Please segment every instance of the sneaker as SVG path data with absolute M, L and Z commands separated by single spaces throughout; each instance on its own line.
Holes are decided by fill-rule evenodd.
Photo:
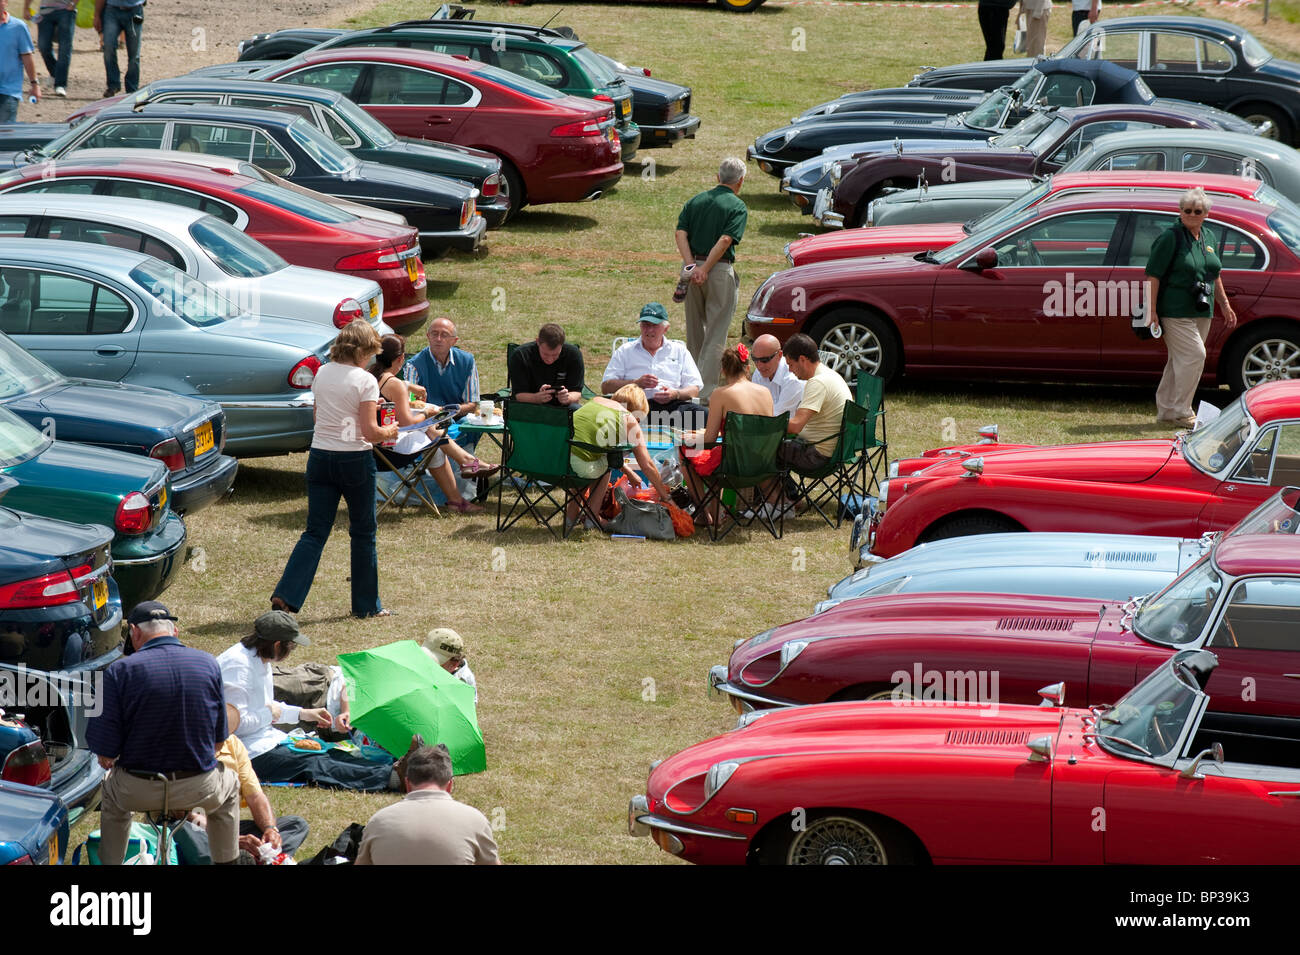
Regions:
M 60 86 L 56 86 L 54 91 L 56 96 L 63 98 L 67 98 L 67 92 L 66 87 Z

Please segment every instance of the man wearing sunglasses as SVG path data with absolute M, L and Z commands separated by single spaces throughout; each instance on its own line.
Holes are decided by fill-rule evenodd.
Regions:
M 749 352 L 756 368 L 750 380 L 766 388 L 772 396 L 775 416 L 788 411 L 792 416 L 802 401 L 804 384 L 790 369 L 782 351 L 780 343 L 773 335 L 765 334 L 756 338 Z
M 1184 428 L 1195 427 L 1196 417 L 1192 403 L 1204 370 L 1207 338 L 1213 317 L 1213 304 L 1219 302 L 1227 330 L 1232 330 L 1237 320 L 1220 277 L 1221 263 L 1217 253 L 1217 236 L 1203 225 L 1213 204 L 1202 188 L 1190 188 L 1179 198 L 1180 219 L 1153 242 L 1145 271 L 1147 278 L 1148 324 L 1153 331 L 1160 329 L 1167 352 L 1167 361 L 1156 394 L 1158 423 L 1171 423 Z

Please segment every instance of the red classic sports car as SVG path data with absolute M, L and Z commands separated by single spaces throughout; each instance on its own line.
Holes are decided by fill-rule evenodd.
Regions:
M 408 225 L 354 215 L 329 198 L 292 185 L 259 180 L 228 169 L 214 169 L 196 163 L 168 161 L 141 149 L 134 151 L 139 158 L 91 155 L 75 156 L 26 166 L 0 175 L 0 194 L 11 192 L 87 193 L 161 201 L 199 209 L 222 218 L 275 251 L 290 264 L 357 275 L 377 281 L 384 295 L 384 321 L 398 331 L 423 323 L 429 311 L 425 273 L 416 229 Z
M 849 380 L 862 370 L 889 380 L 901 373 L 957 379 L 1077 380 L 1155 382 L 1165 362 L 1164 348 L 1137 340 L 1131 329 L 1131 315 L 1145 293 L 1145 267 L 1151 243 L 1176 217 L 1178 197 L 1168 192 L 1082 194 L 1027 209 L 936 253 L 833 261 L 787 269 L 762 282 L 749 305 L 744 331 L 749 338 L 772 332 L 780 341 L 801 330 L 815 338 L 831 367 Z M 1230 334 L 1216 321 L 1208 342 L 1204 384 L 1225 382 L 1238 391 L 1264 380 L 1300 376 L 1300 216 L 1292 207 L 1224 198 L 1213 203 L 1209 226 L 1217 240 L 1223 281 L 1240 322 Z
M 962 535 L 1026 530 L 1190 537 L 1231 527 L 1281 487 L 1300 483 L 1300 381 L 1266 383 L 1243 394 L 1207 425 L 1172 439 L 1125 441 L 1046 447 L 981 444 L 927 451 L 922 457 L 892 461 L 867 533 L 872 554 L 889 558 L 921 542 Z
M 874 596 L 846 602 L 823 613 L 769 630 L 737 645 L 727 665 L 713 667 L 708 678 L 713 689 L 730 697 L 737 711 L 854 699 L 964 700 L 990 705 L 1038 702 L 1037 689 L 1047 682 L 1067 681 L 1079 700 L 1091 704 L 1118 698 L 1155 665 L 1181 649 L 1210 648 L 1221 657 L 1210 691 L 1216 710 L 1252 718 L 1269 716 L 1300 720 L 1300 682 L 1286 675 L 1300 672 L 1300 546 L 1298 514 L 1289 507 L 1280 507 L 1281 517 L 1256 514 L 1155 595 L 1133 596 L 1128 600 L 963 593 Z
M 865 227 L 802 237 L 786 245 L 785 254 L 790 265 L 794 266 L 845 258 L 887 255 L 910 255 L 930 250 L 939 250 L 1045 202 L 1086 193 L 1107 193 L 1103 198 L 1113 201 L 1121 191 L 1175 190 L 1180 194 L 1188 188 L 1199 186 L 1213 197 L 1233 197 L 1277 205 L 1282 195 L 1259 180 L 1227 175 L 1197 175 L 1180 172 L 1114 171 L 1056 174 L 1007 205 L 982 217 L 965 223 L 938 223 L 901 226 Z
M 628 809 L 629 832 L 652 837 L 663 850 L 696 863 L 845 864 L 972 863 L 1135 864 L 1283 864 L 1300 857 L 1296 796 L 1300 791 L 1300 741 L 1294 721 L 1235 718 L 1207 708 L 1218 701 L 1205 686 L 1217 663 L 1213 652 L 1192 649 L 1164 662 L 1113 706 L 1068 710 L 1061 699 L 1071 688 L 1050 688 L 1055 707 L 1004 705 L 993 712 L 978 704 L 919 702 L 838 703 L 744 716 L 735 730 L 695 745 L 652 767 L 644 795 L 633 796 Z
M 451 56 L 420 50 L 375 47 L 330 49 L 316 53 L 308 52 L 255 73 L 249 79 L 320 86 L 343 93 L 400 136 L 430 138 L 489 151 L 502 158 L 502 174 L 509 180 L 511 201 L 519 206 L 596 199 L 622 177 L 621 147 L 610 104 L 562 94 L 530 79 L 457 55 Z

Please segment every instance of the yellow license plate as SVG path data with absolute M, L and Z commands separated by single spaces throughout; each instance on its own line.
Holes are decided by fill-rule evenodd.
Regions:
M 168 488 L 164 485 L 160 492 L 159 503 L 158 509 L 160 513 L 166 509 L 168 498 Z
M 105 606 L 108 598 L 108 591 L 107 582 L 104 578 L 94 582 L 93 587 L 94 610 L 98 610 Z
M 631 111 L 631 100 L 623 100 L 620 105 L 622 115 L 625 117 L 629 115 Z
M 405 260 L 406 270 L 409 278 L 414 284 L 418 279 L 418 270 L 417 261 L 415 256 L 410 256 Z
M 58 864 L 58 841 L 59 837 L 57 835 L 50 841 L 48 849 L 49 859 L 49 864 L 53 866 Z
M 212 422 L 208 421 L 201 424 L 195 429 L 195 445 L 194 458 L 196 459 L 214 448 L 214 439 Z
M 371 299 L 369 302 L 369 317 L 374 320 L 378 314 L 378 299 Z

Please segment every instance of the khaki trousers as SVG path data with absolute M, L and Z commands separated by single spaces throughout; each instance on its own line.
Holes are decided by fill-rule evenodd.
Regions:
M 731 263 L 717 262 L 703 285 L 690 283 L 685 301 L 687 342 L 688 350 L 698 366 L 702 380 L 701 399 L 706 399 L 717 383 L 720 362 L 736 307 L 739 282 Z
M 1206 356 L 1205 340 L 1208 335 L 1211 323 L 1211 318 L 1167 318 L 1161 315 L 1162 338 L 1168 354 L 1167 361 L 1156 394 L 1158 417 L 1165 419 L 1190 418 L 1195 412 L 1192 403 L 1203 373 Z
M 207 815 L 212 859 L 216 863 L 234 862 L 238 856 L 239 816 L 239 786 L 236 774 L 219 763 L 215 769 L 207 773 L 170 782 L 167 797 L 169 811 L 203 808 Z M 100 859 L 104 865 L 121 865 L 134 811 L 162 810 L 164 783 L 135 776 L 123 770 L 115 768 L 108 773 L 102 786 Z
M 1030 58 L 1034 58 L 1041 55 L 1045 52 L 1045 47 L 1050 9 L 1039 16 L 1026 15 L 1026 47 L 1024 55 Z

